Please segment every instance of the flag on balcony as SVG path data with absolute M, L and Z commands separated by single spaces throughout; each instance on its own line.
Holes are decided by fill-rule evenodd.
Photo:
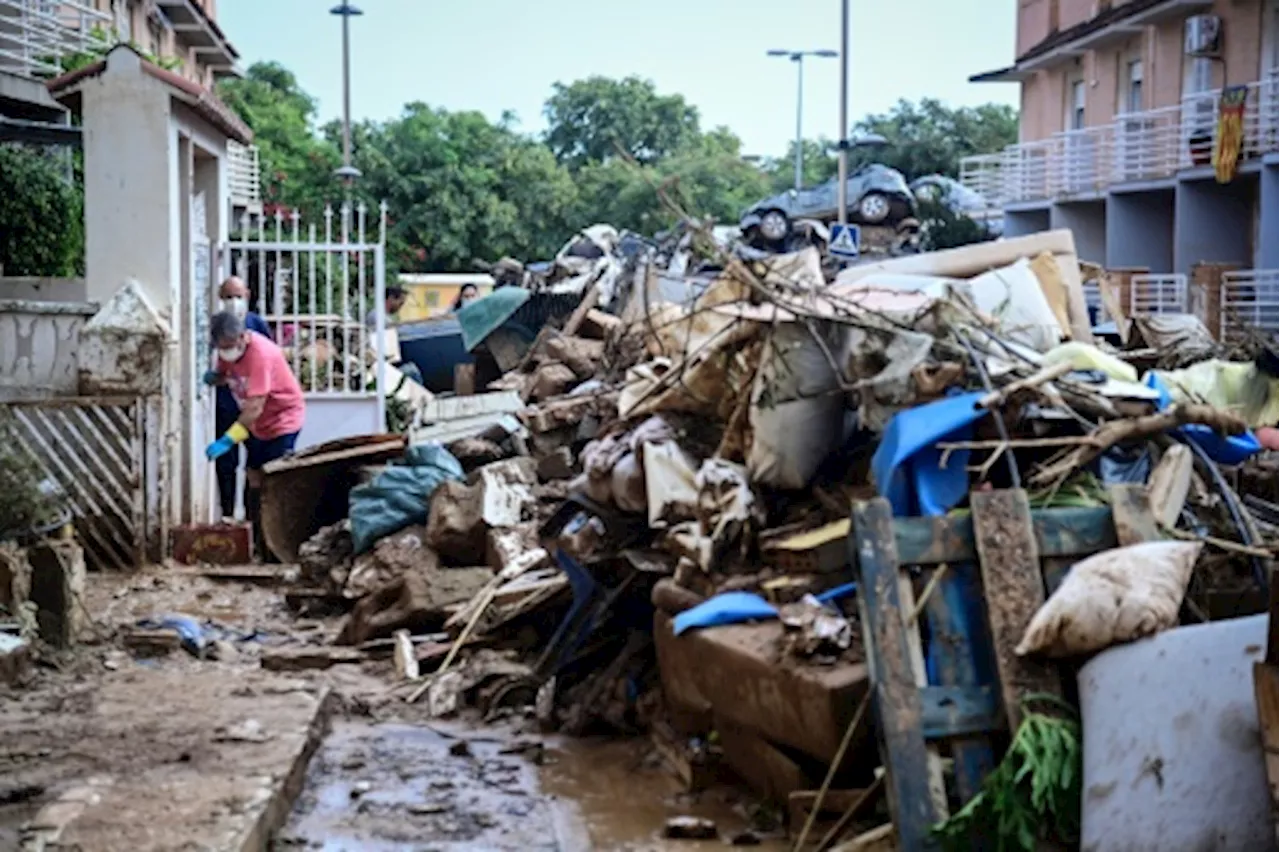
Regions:
M 1224 88 L 1220 99 L 1218 127 L 1215 139 L 1213 158 L 1217 182 L 1225 184 L 1234 179 L 1243 142 L 1243 132 L 1245 104 L 1247 93 L 1247 86 L 1233 86 Z

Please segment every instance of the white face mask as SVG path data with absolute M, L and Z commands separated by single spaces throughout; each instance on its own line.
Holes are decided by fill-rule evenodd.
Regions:
M 241 297 L 223 298 L 221 304 L 222 310 L 231 312 L 236 316 L 242 319 L 245 317 L 248 311 L 248 302 L 246 298 Z
M 239 360 L 244 356 L 246 348 L 244 344 L 240 343 L 233 347 L 227 348 L 219 348 L 217 351 L 219 358 L 224 361 L 233 363 Z

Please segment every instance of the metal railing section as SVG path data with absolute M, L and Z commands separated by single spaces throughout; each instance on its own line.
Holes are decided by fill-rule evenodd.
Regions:
M 239 220 L 239 230 L 224 246 L 224 269 L 241 277 L 253 293 L 252 303 L 271 328 L 275 341 L 284 349 L 304 392 L 335 398 L 381 398 L 384 337 L 375 332 L 385 323 L 375 315 L 385 292 L 386 204 L 381 205 L 376 240 L 370 239 L 367 206 L 325 208 L 323 228 L 312 223 L 303 228 L 299 214 L 245 212 Z
M 1157 275 L 1134 275 L 1130 282 L 1130 315 L 1134 316 L 1189 313 L 1187 277 L 1182 274 L 1171 274 Z
M 1057 133 L 1047 139 L 1012 145 L 1000 152 L 963 158 L 960 164 L 960 181 L 996 205 L 1098 192 L 1113 184 L 1167 178 L 1184 169 L 1210 164 L 1218 131 L 1221 90 L 1186 97 L 1176 106 L 1117 116 L 1112 122 L 1095 127 Z M 1263 80 L 1248 84 L 1243 120 L 1242 161 L 1277 151 L 1280 116 L 1280 81 L 1274 68 Z
M 1274 270 L 1245 270 L 1224 273 L 1220 290 L 1219 339 L 1225 341 L 1253 328 L 1274 337 L 1280 336 L 1280 271 Z
M 261 212 L 262 200 L 259 150 L 256 145 L 244 145 L 229 139 L 227 144 L 228 162 L 228 191 L 232 206 L 240 208 L 247 208 L 253 212 Z
M 91 3 L 78 0 L 0 0 L 0 71 L 35 79 L 55 76 L 63 71 L 63 59 L 72 54 L 110 48 L 110 42 L 103 34 L 111 29 L 111 16 L 95 9 Z

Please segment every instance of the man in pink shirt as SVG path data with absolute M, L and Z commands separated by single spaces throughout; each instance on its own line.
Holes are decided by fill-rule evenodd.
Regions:
M 206 456 L 213 461 L 244 442 L 247 450 L 245 504 L 257 541 L 262 542 L 260 516 L 263 466 L 292 452 L 305 418 L 305 404 L 301 388 L 282 350 L 267 337 L 247 331 L 244 322 L 234 312 L 227 311 L 214 315 L 211 322 L 211 339 L 217 351 L 216 382 L 229 388 L 239 407 L 239 417 L 223 435 L 207 447 Z

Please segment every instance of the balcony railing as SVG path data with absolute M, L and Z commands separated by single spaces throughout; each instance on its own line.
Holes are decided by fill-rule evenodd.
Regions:
M 1028 201 L 1091 194 L 1117 184 L 1167 178 L 1186 168 L 1210 164 L 1218 128 L 1221 91 L 1189 96 L 1176 106 L 1119 116 L 1109 124 L 1054 134 L 1049 139 L 1011 145 L 1001 152 L 964 158 L 960 164 L 961 182 L 981 194 L 996 206 Z M 1243 121 L 1242 162 L 1277 151 L 1277 125 L 1280 121 L 1280 86 L 1275 69 L 1264 80 L 1248 85 Z
M 228 191 L 232 205 L 253 212 L 262 212 L 261 194 L 261 176 L 258 147 L 254 145 L 245 146 L 233 141 L 228 141 Z
M 1220 290 L 1219 339 L 1225 341 L 1249 332 L 1251 328 L 1275 338 L 1280 332 L 1280 270 L 1245 270 L 1224 273 Z
M 111 46 L 104 34 L 110 29 L 111 19 L 107 14 L 97 11 L 88 0 L 0 0 L 0 71 L 28 78 L 42 78 L 56 76 L 64 69 L 63 61 L 68 55 L 90 51 L 103 51 Z

